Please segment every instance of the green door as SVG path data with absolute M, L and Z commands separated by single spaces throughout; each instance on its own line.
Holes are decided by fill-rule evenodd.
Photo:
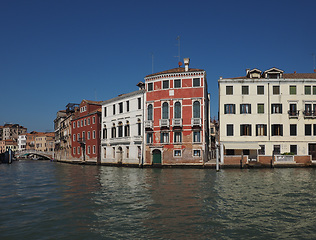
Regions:
M 153 164 L 161 164 L 161 151 L 156 149 L 157 150 L 154 150 L 152 154 L 153 154 Z

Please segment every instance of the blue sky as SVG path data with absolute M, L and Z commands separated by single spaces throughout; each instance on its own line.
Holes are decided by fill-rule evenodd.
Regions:
M 54 131 L 53 121 L 58 110 L 64 109 L 69 102 L 80 103 L 82 99 L 95 100 L 107 100 L 120 94 L 137 90 L 136 84 L 147 75 L 152 73 L 152 54 L 154 73 L 177 67 L 178 56 L 177 36 L 180 36 L 180 51 L 181 61 L 185 57 L 190 57 L 190 67 L 204 69 L 207 73 L 208 87 L 211 94 L 211 117 L 217 116 L 218 104 L 217 80 L 220 76 L 227 77 L 244 76 L 246 68 L 258 68 L 262 70 L 277 67 L 287 72 L 312 72 L 314 68 L 313 53 L 316 53 L 316 19 L 315 15 L 316 1 L 312 0 L 296 1 L 238 1 L 234 0 L 220 1 L 164 1 L 148 1 L 54 0 L 0 0 L 0 75 L 1 85 L 0 102 L 1 106 L 0 125 L 7 123 L 18 123 L 28 128 L 28 131 Z

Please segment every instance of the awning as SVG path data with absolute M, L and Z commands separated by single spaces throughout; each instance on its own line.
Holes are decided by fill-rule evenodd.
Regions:
M 258 143 L 248 142 L 236 142 L 232 143 L 224 143 L 225 150 L 226 149 L 260 149 L 260 147 Z

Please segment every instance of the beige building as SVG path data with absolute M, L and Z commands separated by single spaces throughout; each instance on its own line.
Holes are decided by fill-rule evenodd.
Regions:
M 221 78 L 218 80 L 219 86 L 219 113 L 220 131 L 221 161 L 225 164 L 238 164 L 241 159 L 245 163 L 252 161 L 259 162 L 263 164 L 270 163 L 271 159 L 275 163 L 287 162 L 309 164 L 311 160 L 316 161 L 316 73 L 298 73 L 286 74 L 281 70 L 274 67 L 263 72 L 258 69 L 247 70 L 246 76 L 233 78 Z

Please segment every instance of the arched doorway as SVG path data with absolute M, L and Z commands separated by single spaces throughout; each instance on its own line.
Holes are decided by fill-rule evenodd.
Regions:
M 161 151 L 157 149 L 156 149 L 152 151 L 152 156 L 153 156 L 152 160 L 153 159 L 152 163 L 155 164 L 161 164 Z
M 118 163 L 121 164 L 122 164 L 123 154 L 123 152 L 122 147 L 118 147 Z

